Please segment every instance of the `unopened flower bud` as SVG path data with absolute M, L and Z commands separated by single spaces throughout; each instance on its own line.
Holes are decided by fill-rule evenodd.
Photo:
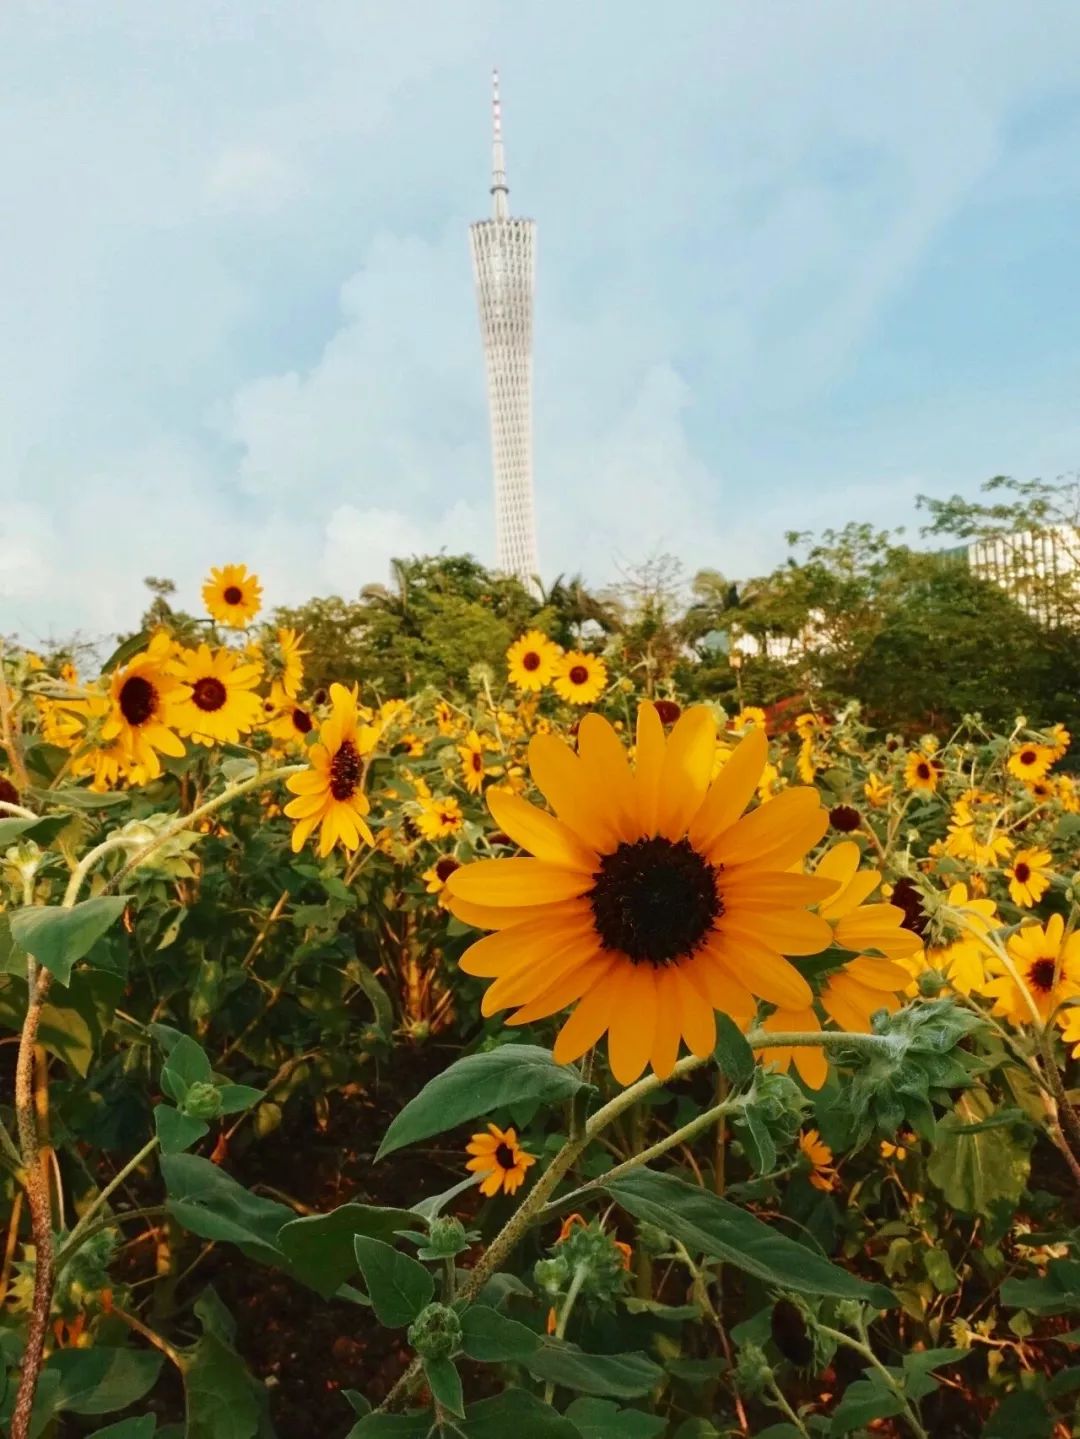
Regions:
M 736 1387 L 742 1393 L 752 1396 L 762 1392 L 773 1372 L 765 1351 L 757 1344 L 748 1341 L 740 1350 L 734 1373 Z
M 189 1117 L 201 1120 L 213 1119 L 220 1114 L 222 1105 L 221 1095 L 217 1086 L 208 1081 L 197 1081 L 190 1086 L 181 1106 L 183 1113 Z
M 421 1357 L 427 1359 L 441 1359 L 451 1357 L 460 1347 L 462 1335 L 460 1319 L 454 1310 L 440 1303 L 431 1303 L 422 1310 L 408 1329 L 408 1341 Z

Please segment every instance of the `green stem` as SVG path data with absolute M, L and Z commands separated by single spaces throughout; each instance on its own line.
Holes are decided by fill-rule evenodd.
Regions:
M 113 1178 L 99 1193 L 71 1231 L 56 1258 L 56 1266 L 58 1273 L 62 1266 L 81 1245 L 94 1218 L 105 1205 L 111 1196 L 159 1145 L 159 1139 L 155 1135 L 140 1150 Z
M 579 1263 L 576 1267 L 569 1287 L 558 1317 L 554 1335 L 557 1340 L 562 1341 L 578 1295 L 589 1272 L 589 1264 Z M 555 1387 L 555 1382 L 550 1380 L 545 1384 L 544 1403 L 550 1405 L 553 1399 Z
M 931 1439 L 905 1394 L 903 1388 L 885 1366 L 879 1361 L 868 1343 L 854 1338 L 844 1332 L 818 1323 L 818 1329 L 837 1343 L 852 1350 L 863 1358 L 865 1362 L 877 1372 L 890 1391 L 894 1393 L 903 1406 L 902 1412 L 913 1432 L 920 1439 Z
M 805 1436 L 805 1439 L 810 1439 L 809 1432 L 799 1416 L 789 1403 L 778 1386 L 774 1377 L 770 1374 L 768 1381 L 768 1385 L 774 1405 L 782 1411 L 799 1434 Z
M 80 1248 L 93 1237 L 130 1220 L 145 1218 L 154 1218 L 167 1214 L 168 1210 L 162 1205 L 148 1206 L 115 1212 L 96 1221 L 82 1231 L 76 1248 Z M 55 1267 L 58 1275 L 72 1256 L 74 1250 L 69 1242 L 58 1252 Z

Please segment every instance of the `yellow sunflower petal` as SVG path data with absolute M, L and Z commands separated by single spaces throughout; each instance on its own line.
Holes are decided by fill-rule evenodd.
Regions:
M 598 869 L 599 861 L 596 851 L 588 847 L 566 826 L 553 816 L 546 813 L 509 791 L 493 787 L 488 790 L 486 797 L 490 811 L 498 826 L 518 845 L 544 861 L 591 875 Z
M 651 965 L 644 964 L 621 966 L 612 994 L 608 1049 L 610 1067 L 617 1082 L 625 1086 L 631 1084 L 640 1076 L 650 1059 L 656 1020 L 656 1003 L 655 984 Z
M 595 1045 L 607 1030 L 611 1008 L 611 994 L 607 985 L 599 984 L 584 995 L 562 1027 L 556 1038 L 553 1051 L 554 1058 L 558 1063 L 565 1064 L 576 1060 Z
M 656 971 L 654 978 L 657 996 L 656 1022 L 650 1059 L 652 1069 L 661 1080 L 670 1076 L 677 1062 L 681 1039 L 681 1029 L 678 1001 L 677 982 L 674 978 L 675 970 Z
M 612 838 L 616 841 L 631 842 L 640 837 L 633 778 L 622 743 L 611 724 L 594 711 L 583 716 L 578 733 L 578 748 L 580 757 L 590 774 L 595 788 L 605 796 L 612 828 Z
M 695 1056 L 704 1057 L 712 1053 L 716 1043 L 715 1016 L 712 1006 L 706 1003 L 684 967 L 676 965 L 671 972 L 674 978 L 673 988 L 677 997 L 680 1027 L 689 1049 Z
M 753 796 L 768 757 L 768 742 L 762 730 L 753 727 L 734 750 L 717 779 L 713 782 L 689 827 L 689 837 L 692 844 L 705 854 L 719 837 L 738 820 Z
M 447 881 L 447 889 L 453 894 L 467 901 L 495 906 L 506 905 L 525 905 L 566 900 L 580 896 L 592 884 L 589 876 L 531 858 L 510 858 L 477 861 L 455 871 Z
M 565 940 L 538 964 L 529 957 L 517 960 L 506 970 L 498 976 L 482 997 L 481 1012 L 486 1018 L 501 1009 L 528 1003 L 561 980 L 566 975 L 588 963 L 597 952 L 595 943 L 575 936 Z
M 529 745 L 529 765 L 535 783 L 559 818 L 589 846 L 602 853 L 614 847 L 613 829 L 606 811 L 603 794 L 596 786 L 592 773 L 563 741 L 552 735 L 534 735 Z
M 570 910 L 557 917 L 542 913 L 540 917 L 490 934 L 472 944 L 460 957 L 459 966 L 465 973 L 479 977 L 497 977 L 521 961 L 540 965 L 551 951 L 572 938 L 587 939 L 591 928 L 583 912 Z
M 828 822 L 828 815 L 821 807 L 818 791 L 808 787 L 797 787 L 785 791 L 745 816 L 723 832 L 709 847 L 706 855 L 714 864 L 737 865 L 756 863 L 766 867 L 766 856 L 770 856 L 767 867 L 781 869 L 786 867 L 782 861 L 773 861 L 772 855 L 789 847 L 791 838 L 797 833 L 801 844 L 802 831 L 812 832 L 820 817 L 822 821 L 821 834 Z M 805 848 L 796 851 L 791 862 L 805 852 Z
M 710 941 L 708 950 L 733 977 L 753 993 L 770 1003 L 789 1009 L 805 1008 L 812 1002 L 812 991 L 803 976 L 781 955 L 761 942 L 741 936 L 729 941 L 721 932 Z
M 705 705 L 697 705 L 684 712 L 676 722 L 667 741 L 660 784 L 659 832 L 674 841 L 684 837 L 691 819 L 700 808 L 709 785 L 716 745 L 716 722 L 712 713 Z
M 564 913 L 581 912 L 580 902 L 570 901 L 554 904 L 537 904 L 517 906 L 494 906 L 475 903 L 451 894 L 444 890 L 446 906 L 460 921 L 479 929 L 505 929 L 534 919 L 559 917 Z
M 603 983 L 605 977 L 617 961 L 612 955 L 597 952 L 596 957 L 587 963 L 579 963 L 537 994 L 506 1020 L 508 1026 L 532 1023 L 554 1014 L 579 1000 L 597 985 Z
M 657 832 L 665 752 L 665 737 L 662 723 L 654 706 L 646 701 L 639 705 L 637 717 L 635 757 L 635 785 L 639 821 L 643 835 L 652 836 Z
M 723 932 L 727 935 L 744 939 L 757 939 L 781 953 L 788 955 L 807 955 L 816 954 L 829 947 L 833 938 L 832 930 L 828 923 L 807 911 L 778 909 L 771 912 L 753 912 L 741 915 L 737 906 L 732 906 L 723 921 Z

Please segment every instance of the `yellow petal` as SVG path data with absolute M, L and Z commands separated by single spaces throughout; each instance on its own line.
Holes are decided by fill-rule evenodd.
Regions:
M 538 963 L 530 955 L 517 960 L 498 976 L 482 997 L 481 1012 L 486 1018 L 500 1010 L 529 1002 L 564 976 L 588 963 L 597 951 L 595 941 L 589 943 L 572 936 Z
M 828 814 L 821 807 L 818 792 L 810 787 L 797 787 L 785 791 L 741 819 L 725 831 L 708 849 L 707 856 L 713 863 L 734 866 L 754 863 L 763 868 L 783 869 L 807 851 L 813 839 L 800 848 L 803 832 L 822 834 L 828 822 Z M 798 838 L 792 859 L 784 863 L 783 857 L 797 834 Z M 779 852 L 781 859 L 773 858 Z
M 607 984 L 598 984 L 582 997 L 556 1037 L 553 1052 L 555 1060 L 563 1065 L 579 1058 L 596 1044 L 607 1029 L 611 1008 L 611 994 Z
M 650 1058 L 656 1022 L 656 998 L 652 967 L 646 964 L 624 966 L 617 977 L 619 982 L 613 989 L 608 1051 L 611 1070 L 617 1082 L 624 1086 L 631 1084 L 640 1076 Z
M 881 959 L 868 956 L 860 956 L 843 966 L 846 972 L 867 988 L 892 992 L 903 992 L 910 982 L 910 975 L 906 970 L 886 959 Z
M 781 955 L 764 944 L 745 937 L 739 937 L 730 942 L 721 934 L 710 941 L 709 951 L 733 977 L 762 999 L 785 1008 L 804 1008 L 812 1002 L 812 991 L 803 976 Z
M 586 844 L 601 854 L 615 848 L 613 827 L 606 812 L 603 795 L 598 791 L 590 771 L 562 740 L 552 735 L 534 735 L 529 744 L 529 765 L 534 781 L 557 815 Z
M 707 793 L 700 808 L 690 823 L 689 835 L 692 845 L 706 853 L 720 835 L 737 821 L 752 797 L 768 757 L 768 742 L 763 732 L 755 727 L 750 730 L 735 749 Z
M 673 970 L 655 972 L 654 979 L 657 992 L 657 1006 L 655 1030 L 651 1054 L 651 1067 L 660 1080 L 668 1078 L 673 1071 L 678 1058 L 681 1036 L 681 1028 L 678 1004 L 678 993 Z
M 676 966 L 672 971 L 678 1006 L 680 1028 L 689 1049 L 695 1056 L 703 1058 L 712 1053 L 716 1043 L 715 1016 L 712 1006 L 705 1002 L 683 966 Z
M 581 964 L 545 989 L 507 1019 L 508 1026 L 535 1022 L 559 1011 L 580 999 L 597 985 L 602 985 L 605 977 L 617 960 L 609 954 L 598 953 L 595 959 L 585 964 Z
M 579 896 L 591 886 L 591 878 L 578 871 L 572 871 L 534 859 L 521 858 L 476 861 L 457 870 L 449 877 L 446 888 L 453 894 L 465 900 L 494 906 L 509 905 L 524 905 L 565 900 Z
M 734 905 L 722 921 L 723 933 L 733 937 L 756 939 L 785 955 L 807 955 L 820 953 L 832 943 L 832 930 L 828 923 L 807 911 L 779 909 L 771 912 L 750 912 L 744 915 Z
M 599 868 L 599 859 L 595 851 L 586 846 L 567 826 L 511 792 L 493 787 L 487 791 L 488 806 L 497 825 L 517 844 L 541 860 L 592 875 Z
M 709 785 L 716 745 L 716 724 L 713 714 L 706 706 L 698 705 L 687 710 L 679 718 L 668 737 L 660 785 L 659 812 L 659 832 L 671 840 L 678 840 L 684 836 L 691 820 L 700 808 Z
M 568 901 L 556 904 L 541 904 L 518 906 L 495 906 L 479 904 L 463 899 L 445 891 L 447 909 L 464 923 L 480 929 L 503 929 L 539 918 L 556 920 L 566 913 L 586 913 L 581 901 Z
M 520 960 L 540 965 L 552 951 L 557 949 L 567 940 L 576 937 L 583 941 L 588 937 L 589 929 L 582 915 L 571 912 L 554 921 L 545 914 L 541 918 L 498 931 L 475 942 L 460 957 L 459 966 L 465 973 L 480 977 L 495 977 L 507 971 Z
M 643 836 L 652 836 L 657 832 L 665 751 L 665 740 L 662 722 L 654 706 L 646 700 L 639 705 L 637 719 L 635 757 L 635 784 L 639 822 Z
M 833 893 L 837 883 L 833 880 L 817 876 L 758 870 L 752 866 L 739 870 L 725 871 L 720 887 L 725 900 L 737 901 L 738 908 L 802 907 L 817 903 Z
M 604 795 L 612 828 L 612 838 L 616 841 L 632 842 L 640 837 L 633 778 L 622 743 L 610 723 L 596 712 L 589 712 L 580 723 L 578 733 L 578 749 L 581 760 L 589 772 L 595 790 Z

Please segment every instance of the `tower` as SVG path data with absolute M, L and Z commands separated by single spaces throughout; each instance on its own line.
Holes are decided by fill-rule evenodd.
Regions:
M 517 576 L 529 589 L 536 589 L 537 560 L 533 500 L 532 457 L 532 307 L 535 267 L 535 222 L 510 217 L 497 70 L 493 74 L 492 218 L 471 224 L 470 240 L 488 385 L 496 523 L 496 564 L 499 571 Z

